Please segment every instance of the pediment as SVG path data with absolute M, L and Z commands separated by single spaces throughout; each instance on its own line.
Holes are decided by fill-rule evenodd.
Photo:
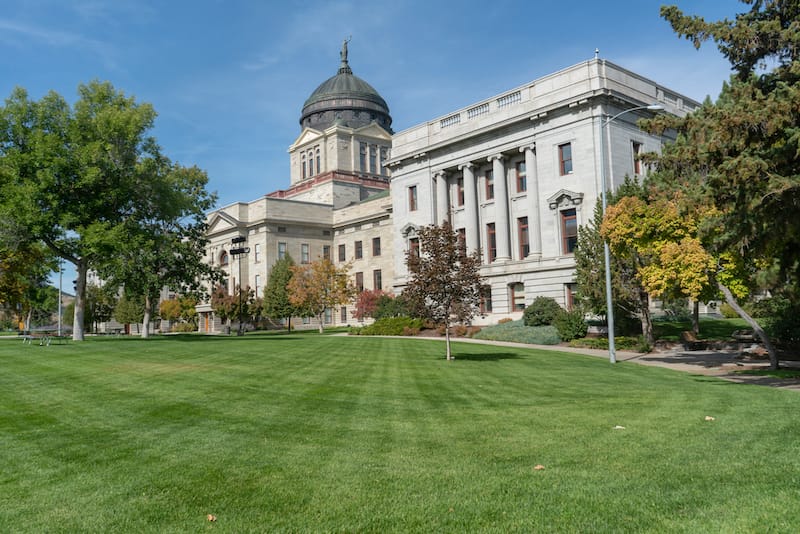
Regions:
M 208 225 L 207 234 L 210 235 L 239 227 L 239 221 L 227 213 L 222 211 L 217 211 L 211 215 L 208 221 Z
M 289 153 L 300 147 L 308 143 L 310 143 L 324 137 L 323 132 L 312 128 L 304 127 L 300 134 L 292 144 L 289 148 Z
M 373 122 L 369 124 L 360 128 L 354 130 L 354 134 L 367 137 L 382 139 L 390 142 L 392 138 L 391 134 L 384 129 L 376 123 Z
M 580 205 L 583 200 L 584 194 L 565 189 L 561 189 L 547 199 L 549 208 L 554 210 L 563 207 L 570 207 Z
M 409 223 L 402 227 L 401 231 L 401 235 L 405 237 L 410 237 L 416 236 L 418 230 L 417 226 L 411 223 Z

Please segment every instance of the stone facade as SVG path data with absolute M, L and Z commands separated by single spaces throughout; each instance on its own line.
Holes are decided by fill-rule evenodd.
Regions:
M 636 126 L 636 120 L 653 114 L 644 107 L 656 103 L 669 113 L 683 115 L 700 104 L 609 62 L 596 59 L 566 69 L 394 135 L 390 165 L 392 171 L 391 192 L 393 206 L 395 291 L 400 291 L 406 283 L 405 252 L 413 245 L 418 227 L 448 221 L 463 234 L 469 251 L 479 250 L 484 261 L 481 271 L 487 282 L 485 302 L 488 323 L 503 317 L 519 317 L 525 305 L 538 296 L 550 296 L 566 307 L 571 306 L 575 264 L 572 250 L 577 240 L 577 227 L 590 221 L 601 190 L 602 172 L 610 145 L 611 165 L 608 182 L 618 186 L 625 178 L 646 172 L 636 154 L 659 150 L 666 138 L 648 135 Z M 622 115 L 605 125 L 608 118 L 631 108 L 641 108 Z
M 290 148 L 290 186 L 249 203 L 233 203 L 210 214 L 208 260 L 227 272 L 230 292 L 241 281 L 262 296 L 271 267 L 282 253 L 289 253 L 298 264 L 328 256 L 336 263 L 348 263 L 353 282 L 368 290 L 378 288 L 399 293 L 408 281 L 404 258 L 422 226 L 449 221 L 463 236 L 468 250 L 481 252 L 486 286 L 482 323 L 493 323 L 504 317 L 517 317 L 536 296 L 549 296 L 569 308 L 574 288 L 574 247 L 579 226 L 591 220 L 606 169 L 606 182 L 619 185 L 626 176 L 637 176 L 647 172 L 637 155 L 658 150 L 668 138 L 648 135 L 636 126 L 637 119 L 653 115 L 646 107 L 657 102 L 669 114 L 684 115 L 700 104 L 607 61 L 594 58 L 394 135 L 377 122 L 355 125 L 336 120 L 317 130 L 308 123 Z M 221 327 L 207 303 L 199 306 L 201 331 L 219 331 Z M 327 313 L 326 324 L 354 324 L 352 305 Z M 233 237 L 245 237 L 250 253 L 234 260 L 229 254 Z M 338 94 L 326 104 L 341 102 Z M 297 322 L 313 327 L 310 319 Z M 315 94 L 318 102 L 327 95 Z

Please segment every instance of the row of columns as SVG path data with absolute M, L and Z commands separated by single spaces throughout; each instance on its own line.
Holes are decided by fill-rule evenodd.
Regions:
M 494 197 L 495 211 L 495 232 L 497 252 L 495 262 L 511 260 L 510 218 L 507 169 L 505 164 L 508 157 L 502 154 L 495 154 L 487 157 L 487 162 L 491 162 L 495 191 Z M 535 144 L 518 149 L 524 154 L 527 180 L 527 207 L 529 243 L 529 253 L 527 257 L 533 259 L 540 259 L 542 254 L 541 222 L 538 178 L 536 162 Z M 474 170 L 476 164 L 468 162 L 457 166 L 463 177 L 465 229 L 467 250 L 470 254 L 480 248 L 481 236 L 479 222 L 477 180 Z M 437 225 L 449 220 L 450 204 L 449 186 L 446 173 L 443 169 L 434 175 L 436 182 L 436 205 Z

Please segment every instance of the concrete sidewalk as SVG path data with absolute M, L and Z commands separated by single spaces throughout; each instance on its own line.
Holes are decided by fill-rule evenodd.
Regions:
M 769 369 L 769 360 L 741 358 L 736 351 L 685 351 L 679 347 L 645 354 L 627 351 L 616 351 L 616 359 L 618 363 L 633 363 L 665 368 L 688 373 L 711 376 L 738 383 L 759 385 L 800 391 L 800 379 L 789 379 L 758 375 L 743 374 L 736 371 Z M 608 351 L 602 350 L 569 347 L 560 345 L 533 345 L 518 343 L 490 341 L 458 337 L 451 340 L 458 342 L 478 343 L 523 348 L 532 348 L 588 355 L 608 359 Z M 781 369 L 800 370 L 800 362 L 792 361 L 781 361 Z M 422 338 L 424 339 L 445 339 L 441 338 Z

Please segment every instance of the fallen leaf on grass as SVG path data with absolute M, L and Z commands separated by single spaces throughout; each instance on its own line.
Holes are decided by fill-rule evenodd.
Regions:
M 705 416 L 705 421 L 713 421 L 716 419 L 712 416 Z
M 207 520 L 211 522 L 213 522 L 217 520 L 216 516 L 212 514 L 208 514 L 207 516 Z
M 544 470 L 545 468 L 546 467 L 540 464 L 538 464 L 532 469 L 537 470 Z
M 625 427 L 624 426 L 616 425 L 614 428 L 614 429 L 619 430 L 625 429 Z

